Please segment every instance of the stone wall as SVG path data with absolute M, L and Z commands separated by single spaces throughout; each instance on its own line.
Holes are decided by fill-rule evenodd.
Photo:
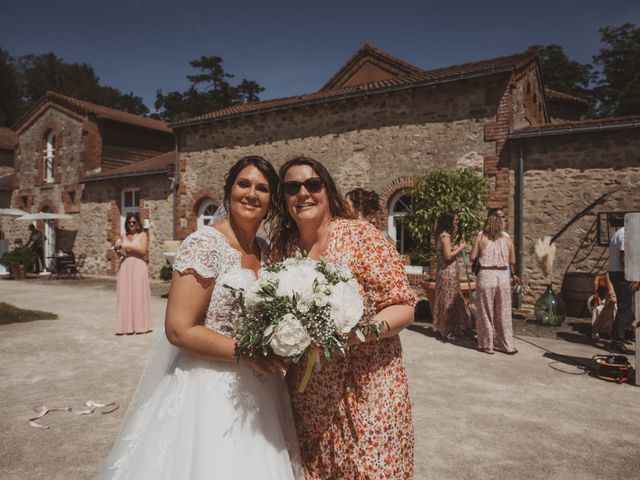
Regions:
M 482 174 L 485 158 L 495 156 L 495 142 L 485 140 L 485 124 L 495 119 L 496 110 L 509 79 L 508 75 L 461 81 L 430 87 L 258 115 L 186 128 L 179 131 L 181 158 L 181 171 L 178 236 L 183 239 L 192 229 L 196 202 L 192 193 L 210 189 L 221 193 L 225 173 L 236 160 L 248 154 L 262 155 L 279 167 L 285 160 L 298 155 L 310 156 L 324 163 L 332 174 L 343 192 L 359 187 L 382 192 L 398 178 L 416 176 L 433 166 L 470 166 Z
M 149 239 L 149 269 L 151 276 L 157 278 L 160 270 L 165 263 L 163 252 L 163 242 L 172 239 L 173 229 L 172 196 L 169 188 L 170 182 L 162 174 L 86 183 L 81 214 L 82 223 L 78 227 L 78 234 L 76 238 L 76 251 L 87 255 L 86 271 L 90 273 L 107 274 L 117 274 L 118 257 L 109 250 L 120 234 L 120 203 L 122 189 L 140 188 L 140 198 L 141 220 L 149 219 L 150 227 L 148 231 Z
M 75 115 L 71 116 L 56 108 L 49 108 L 21 133 L 15 153 L 16 180 L 18 187 L 13 193 L 11 206 L 31 212 L 36 212 L 46 208 L 55 213 L 65 213 L 65 195 L 70 201 L 69 192 L 72 188 L 76 192 L 74 208 L 78 208 L 82 193 L 81 189 L 77 190 L 83 169 L 83 121 Z M 46 136 L 49 131 L 55 131 L 54 183 L 43 183 L 43 153 L 46 143 Z M 13 242 L 16 237 L 25 240 L 27 223 L 18 221 L 12 221 L 5 224 L 7 237 Z M 42 228 L 41 221 L 38 227 Z
M 512 176 L 514 176 L 518 157 L 518 147 L 524 147 L 524 164 L 523 261 L 525 289 L 524 305 L 530 307 L 545 288 L 545 281 L 535 261 L 533 247 L 536 239 L 556 234 L 580 212 L 599 197 L 615 188 L 620 188 L 570 226 L 556 241 L 557 250 L 553 275 L 554 288 L 558 293 L 566 275 L 578 272 L 598 274 L 607 270 L 608 252 L 607 247 L 599 245 L 597 239 L 598 230 L 597 221 L 599 212 L 640 211 L 640 135 L 638 129 L 629 129 L 625 131 L 540 137 L 516 142 L 512 148 Z
M 95 122 L 56 106 L 45 111 L 20 134 L 16 157 L 18 189 L 13 192 L 12 206 L 34 212 L 47 208 L 52 212 L 72 214 L 72 219 L 56 220 L 56 250 L 73 250 L 76 255 L 86 254 L 84 272 L 98 274 L 117 274 L 118 259 L 108 251 L 120 232 L 120 197 L 123 188 L 140 188 L 142 218 L 151 220 L 149 265 L 150 273 L 157 277 L 165 261 L 162 252 L 163 241 L 172 239 L 172 199 L 168 181 L 163 174 L 97 182 L 80 183 L 86 173 L 101 166 L 101 156 L 107 140 L 125 152 L 128 144 L 133 153 L 124 159 L 125 163 L 136 159 L 171 149 L 172 134 L 149 131 L 112 125 L 105 128 L 108 134 L 105 141 L 102 137 L 102 129 Z M 55 131 L 54 183 L 43 183 L 42 160 L 47 133 L 51 130 Z M 26 242 L 29 223 L 3 219 L 1 226 L 11 244 L 18 237 Z M 43 229 L 42 222 L 38 222 L 38 228 Z

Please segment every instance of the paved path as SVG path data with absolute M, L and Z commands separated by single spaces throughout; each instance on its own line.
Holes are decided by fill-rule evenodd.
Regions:
M 442 344 L 433 338 L 428 324 L 417 323 L 402 335 L 410 382 L 416 434 L 416 479 L 623 479 L 640 477 L 640 387 L 610 384 L 585 375 L 573 365 L 587 361 L 598 350 L 590 345 L 574 342 L 575 337 L 551 338 L 521 337 L 515 342 L 521 353 L 513 357 L 497 354 L 492 356 L 476 352 L 471 344 Z M 82 281 L 53 282 L 0 280 L 0 300 L 23 307 L 57 312 L 60 319 L 0 326 L 0 446 L 0 477 L 4 480 L 91 479 L 106 455 L 115 436 L 156 334 L 117 337 L 112 334 L 115 312 L 115 293 L 108 282 Z M 88 399 L 120 402 L 123 408 L 109 415 L 76 416 L 65 412 L 52 412 L 42 420 L 53 427 L 48 430 L 31 428 L 27 421 L 33 405 L 80 407 Z M 166 300 L 154 295 L 152 305 L 156 327 L 161 324 Z

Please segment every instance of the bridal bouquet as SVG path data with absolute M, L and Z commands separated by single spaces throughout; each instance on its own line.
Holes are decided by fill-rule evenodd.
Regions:
M 233 291 L 239 301 L 240 311 L 236 327 L 236 355 L 266 356 L 271 352 L 295 364 L 306 354 L 307 366 L 299 391 L 304 391 L 314 365 L 320 361 L 320 351 L 328 361 L 336 351 L 344 355 L 349 333 L 353 330 L 362 342 L 368 334 L 379 334 L 379 329 L 372 321 L 375 314 L 371 302 L 365 301 L 359 291 L 358 284 L 349 269 L 339 264 L 333 264 L 322 259 L 318 261 L 307 259 L 299 253 L 294 257 L 261 269 L 257 281 L 246 289 L 238 289 L 225 285 Z

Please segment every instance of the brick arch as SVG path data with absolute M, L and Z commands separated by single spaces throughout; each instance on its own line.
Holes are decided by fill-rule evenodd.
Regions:
M 403 190 L 412 189 L 417 185 L 417 177 L 413 176 L 407 176 L 405 177 L 399 177 L 394 180 L 385 187 L 380 194 L 379 202 L 380 210 L 380 214 L 386 217 L 389 213 L 389 202 L 396 193 Z
M 47 198 L 40 201 L 36 211 L 37 213 L 42 212 L 45 207 L 48 208 L 48 213 L 58 213 L 58 209 L 56 204 L 52 200 Z M 36 224 L 38 229 L 42 230 L 44 226 L 43 220 L 37 220 Z M 54 228 L 57 228 L 58 224 L 58 220 L 54 220 Z
M 38 206 L 37 212 L 41 212 L 46 206 L 48 208 L 50 213 L 58 213 L 58 209 L 57 206 L 52 200 L 48 199 L 42 199 Z
M 209 188 L 204 188 L 195 192 L 192 197 L 189 207 L 186 212 L 187 218 L 188 226 L 191 231 L 195 231 L 197 227 L 197 211 L 203 200 L 210 198 L 219 204 L 222 204 L 222 197 L 216 190 Z

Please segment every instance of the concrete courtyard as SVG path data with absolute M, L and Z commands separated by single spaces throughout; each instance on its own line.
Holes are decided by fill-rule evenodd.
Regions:
M 514 357 L 496 353 L 492 356 L 477 352 L 470 341 L 444 344 L 434 339 L 429 324 L 418 322 L 402 334 L 411 391 L 416 436 L 415 479 L 621 479 L 640 478 L 640 387 L 608 383 L 588 376 L 575 365 L 585 364 L 594 353 L 604 353 L 576 334 L 533 336 L 518 335 L 516 345 L 520 353 Z M 112 332 L 115 315 L 115 284 L 111 280 L 89 279 L 85 281 L 0 280 L 0 300 L 20 307 L 55 312 L 60 318 L 0 326 L 0 446 L 0 478 L 6 480 L 92 479 L 110 449 L 163 320 L 166 300 L 159 295 L 167 290 L 166 284 L 154 283 L 152 303 L 156 332 L 147 335 L 115 336 Z M 74 415 L 67 412 L 52 412 L 40 422 L 51 426 L 50 430 L 32 428 L 27 421 L 33 414 L 32 406 L 81 407 L 85 400 L 120 403 L 120 409 L 110 414 Z

